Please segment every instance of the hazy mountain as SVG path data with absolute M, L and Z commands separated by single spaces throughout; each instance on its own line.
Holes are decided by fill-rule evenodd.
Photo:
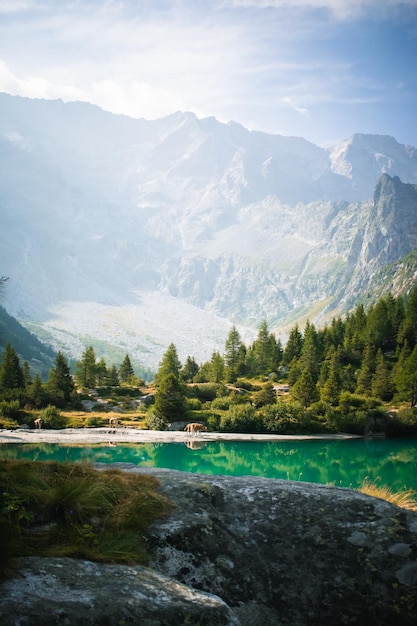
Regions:
M 177 113 L 157 121 L 136 120 L 111 114 L 89 104 L 34 100 L 0 94 L 0 274 L 9 276 L 4 303 L 9 312 L 76 357 L 90 341 L 105 354 L 114 345 L 154 368 L 171 340 L 177 345 L 181 357 L 191 353 L 198 359 L 208 358 L 214 349 L 222 349 L 232 322 L 238 325 L 244 339 L 251 337 L 264 318 L 277 330 L 306 314 L 313 321 L 325 318 L 326 312 L 343 311 L 365 293 L 391 288 L 403 289 L 414 277 L 414 261 L 410 261 L 406 275 L 401 260 L 416 248 L 416 215 L 417 151 L 386 136 L 356 135 L 327 150 L 301 139 L 251 132 L 236 123 L 222 124 L 212 118 L 200 120 L 190 113 Z

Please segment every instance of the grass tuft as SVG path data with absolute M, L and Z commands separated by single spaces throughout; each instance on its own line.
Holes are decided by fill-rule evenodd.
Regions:
M 52 557 L 67 556 L 101 562 L 146 564 L 150 558 L 142 535 L 153 521 L 167 514 L 171 508 L 169 501 L 157 491 L 158 481 L 152 477 L 144 474 L 129 474 L 113 468 L 103 471 L 99 471 L 86 464 L 0 460 L 0 577 L 5 577 L 13 557 L 31 555 Z
M 376 485 L 376 483 L 366 479 L 358 490 L 365 494 L 385 500 L 402 508 L 417 512 L 417 493 L 413 490 L 403 490 L 396 492 L 389 487 Z

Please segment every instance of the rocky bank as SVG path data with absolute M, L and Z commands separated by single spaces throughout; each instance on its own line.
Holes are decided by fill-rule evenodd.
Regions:
M 372 626 L 415 625 L 417 617 L 417 515 L 378 499 L 350 490 L 315 484 L 250 477 L 206 476 L 161 469 L 147 469 L 160 480 L 162 492 L 175 504 L 171 514 L 152 526 L 146 537 L 154 556 L 150 568 L 102 565 L 67 560 L 23 559 L 16 576 L 0 587 L 0 623 L 5 625 L 74 624 L 206 625 L 233 624 L 244 626 L 314 626 L 348 624 Z M 127 471 L 145 471 L 134 466 L 118 464 Z

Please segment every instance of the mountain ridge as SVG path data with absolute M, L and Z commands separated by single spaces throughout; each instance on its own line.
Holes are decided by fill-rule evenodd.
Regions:
M 344 313 L 364 294 L 389 287 L 385 265 L 394 278 L 402 260 L 416 247 L 416 218 L 417 150 L 388 136 L 357 134 L 326 150 L 303 139 L 250 131 L 233 122 L 224 125 L 213 118 L 198 119 L 194 114 L 178 112 L 160 120 L 148 121 L 113 115 L 89 104 L 25 99 L 0 93 L 0 153 L 3 165 L 0 172 L 0 264 L 9 281 L 4 304 L 10 313 L 49 339 L 53 346 L 78 357 L 86 342 L 94 338 L 127 349 L 146 366 L 156 367 L 165 347 L 174 340 L 182 357 L 191 353 L 198 359 L 207 359 L 213 350 L 221 350 L 232 323 L 249 339 L 264 319 L 280 335 L 289 321 L 310 315 L 312 320 L 325 320 L 328 311 Z M 379 287 L 371 281 L 380 274 Z

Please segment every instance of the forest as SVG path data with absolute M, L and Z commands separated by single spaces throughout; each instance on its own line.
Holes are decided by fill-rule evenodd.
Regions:
M 81 409 L 80 402 L 94 393 L 94 397 L 123 399 L 124 413 L 129 425 L 162 430 L 171 422 L 200 421 L 213 431 L 291 434 L 344 432 L 358 434 L 417 435 L 417 285 L 407 297 L 386 295 L 366 310 L 362 303 L 346 316 L 334 318 L 321 329 L 308 321 L 302 330 L 296 323 L 291 329 L 285 346 L 270 332 L 266 320 L 260 325 L 256 338 L 250 346 L 243 343 L 236 327 L 232 327 L 226 340 L 223 354 L 214 351 L 209 361 L 199 364 L 191 355 L 181 364 L 175 345 L 171 343 L 162 359 L 154 380 L 149 385 L 135 375 L 128 353 L 120 365 L 107 365 L 104 356 L 98 359 L 92 346 L 87 347 L 72 371 L 64 354 L 59 351 L 46 381 L 36 372 L 33 376 L 27 362 L 21 363 L 15 348 L 9 341 L 2 355 L 0 366 L 0 425 L 12 427 L 35 419 L 41 412 L 46 425 L 63 428 L 69 422 L 60 412 Z M 152 403 L 129 405 L 126 399 L 152 395 Z M 110 402 L 101 401 L 96 408 L 104 413 L 109 409 Z M 90 425 L 101 425 L 99 420 Z

